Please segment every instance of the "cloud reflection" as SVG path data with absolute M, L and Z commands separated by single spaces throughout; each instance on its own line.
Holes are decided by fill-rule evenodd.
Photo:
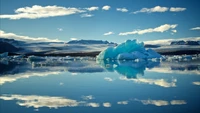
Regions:
M 121 104 L 125 105 L 128 104 L 129 101 L 118 101 L 117 104 Z
M 153 99 L 143 100 L 135 99 L 135 101 L 138 101 L 145 105 L 149 105 L 150 103 L 150 105 L 161 106 L 174 105 L 180 105 L 187 104 L 186 101 L 182 100 L 171 100 L 170 102 L 165 100 L 151 100 Z
M 164 61 L 160 63 L 160 66 L 155 67 L 151 69 L 147 69 L 147 71 L 162 73 L 170 73 L 185 74 L 189 75 L 191 74 L 200 75 L 200 67 L 199 69 L 200 65 L 199 66 L 200 62 L 199 62 L 200 60 L 193 60 L 195 61 L 176 62 L 175 60 L 174 62 Z
M 107 77 L 103 78 L 107 81 L 112 82 L 113 80 L 113 79 L 109 77 Z
M 86 106 L 96 107 L 100 107 L 100 104 L 98 103 L 87 103 Z
M 102 104 L 104 105 L 102 106 L 107 107 L 111 107 L 111 103 L 107 102 Z
M 177 105 L 188 104 L 183 100 L 174 100 L 170 101 L 171 105 Z
M 53 108 L 64 107 L 72 107 L 79 106 L 86 103 L 87 102 L 81 101 L 80 101 L 69 99 L 62 97 L 56 97 L 44 96 L 30 95 L 26 96 L 28 95 L 2 95 L 1 97 L 0 95 L 0 99 L 7 100 L 15 100 L 19 101 L 16 103 L 21 106 L 30 107 L 38 108 L 43 107 Z
M 200 85 L 200 82 L 193 82 L 194 85 Z
M 12 95 L 4 94 L 0 96 L 0 99 L 7 100 L 17 100 L 17 104 L 20 106 L 29 107 L 34 107 L 36 109 L 43 107 L 54 108 L 56 109 L 60 107 L 70 107 L 85 106 L 96 107 L 100 107 L 100 104 L 98 103 L 83 101 L 79 101 L 75 100 L 62 97 L 45 96 L 31 95 L 14 95 L 14 94 Z M 105 107 L 109 106 L 108 102 L 107 104 L 106 102 Z
M 82 96 L 82 99 L 87 100 L 91 100 L 96 98 L 92 95 L 87 95 L 89 96 Z
M 154 79 L 140 78 L 134 79 L 133 77 L 132 79 L 128 78 L 127 78 L 123 76 L 123 77 L 118 78 L 121 80 L 130 81 L 132 81 L 136 83 L 144 83 L 152 85 L 155 85 L 167 88 L 170 87 L 176 87 L 176 85 L 177 79 L 172 78 L 171 82 L 166 81 L 168 80 L 162 79 Z
M 44 76 L 53 75 L 57 75 L 61 73 L 62 72 L 27 72 L 25 73 L 19 73 L 14 75 L 0 76 L 0 85 L 3 85 L 4 83 L 13 82 L 19 79 L 28 78 L 35 76 L 44 77 Z

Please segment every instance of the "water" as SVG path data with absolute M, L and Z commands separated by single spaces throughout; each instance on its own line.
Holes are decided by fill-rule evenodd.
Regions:
M 0 90 L 0 112 L 3 113 L 40 113 L 88 113 L 148 113 L 146 112 L 155 113 L 199 113 L 200 111 L 199 105 L 200 105 L 200 60 L 175 62 L 163 61 L 164 62 L 146 61 L 139 62 L 129 61 L 96 61 L 92 59 L 66 60 L 61 59 L 49 62 L 36 62 L 32 63 L 21 60 L 17 62 L 1 63 L 0 66 Z

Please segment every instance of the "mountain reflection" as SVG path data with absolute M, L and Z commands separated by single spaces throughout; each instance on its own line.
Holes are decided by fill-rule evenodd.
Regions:
M 62 72 L 79 73 L 87 73 L 106 72 L 104 71 L 112 72 L 116 72 L 122 75 L 126 78 L 121 77 L 120 79 L 122 80 L 133 79 L 137 78 L 137 82 L 140 82 L 152 84 L 159 84 L 159 80 L 145 80 L 140 77 L 138 78 L 138 76 L 143 76 L 145 70 L 147 71 L 151 71 L 161 73 L 172 73 L 189 74 L 193 74 L 200 75 L 200 61 L 196 61 L 178 62 L 179 63 L 175 62 L 161 61 L 163 62 L 157 61 L 146 60 L 142 61 L 137 61 L 128 60 L 130 61 L 116 60 L 109 61 L 105 60 L 97 60 L 89 58 L 83 58 L 65 59 L 61 58 L 57 57 L 59 58 L 53 58 L 50 60 L 40 61 L 34 62 L 30 62 L 25 59 L 24 59 L 17 61 L 10 61 L 6 64 L 0 62 L 0 78 L 1 80 L 0 85 L 1 85 L 7 82 L 12 82 L 17 80 L 21 78 L 28 78 L 32 76 L 47 76 L 53 74 L 58 74 Z M 171 87 L 175 87 L 174 82 L 176 82 L 175 78 L 170 82 L 172 83 L 167 82 L 166 81 L 164 86 Z M 113 79 L 107 77 L 103 78 L 108 81 L 113 81 Z

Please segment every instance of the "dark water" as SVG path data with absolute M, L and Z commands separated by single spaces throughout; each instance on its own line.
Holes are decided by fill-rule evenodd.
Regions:
M 147 61 L 143 62 L 123 61 L 102 61 L 88 60 L 78 60 L 74 61 L 70 60 L 71 61 L 40 62 L 30 63 L 25 61 L 5 63 L 0 64 L 1 69 L 0 74 L 0 113 L 44 113 L 200 113 L 200 65 L 199 61 L 171 62 L 153 62 Z

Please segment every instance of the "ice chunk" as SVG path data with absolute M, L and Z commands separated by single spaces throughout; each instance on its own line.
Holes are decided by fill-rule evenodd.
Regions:
M 147 49 L 149 50 L 146 50 L 145 54 L 146 54 L 148 59 L 155 58 L 160 58 L 162 56 L 153 50 L 151 49 Z
M 130 59 L 128 60 L 133 59 L 133 60 L 136 59 L 144 59 L 159 58 L 162 56 L 156 52 L 155 51 L 151 49 L 145 50 L 144 45 L 144 43 L 142 42 L 137 42 L 137 40 L 128 40 L 123 43 L 122 43 L 115 47 L 110 47 L 101 52 L 97 57 L 97 59 L 116 59 L 121 60 Z
M 12 57 L 14 58 L 12 59 L 21 59 L 26 55 L 16 55 Z
M 27 59 L 27 61 L 32 62 L 43 61 L 47 60 L 43 57 L 35 56 L 29 56 Z
M 121 60 L 126 59 L 133 59 L 133 54 L 129 53 L 122 53 L 118 55 L 117 58 L 117 59 Z
M 131 53 L 133 55 L 133 59 L 139 59 L 137 58 L 141 59 L 145 59 L 146 57 L 146 55 L 138 51 L 135 51 Z
M 8 57 L 8 52 L 7 52 L 0 54 L 0 58 L 4 58 Z

